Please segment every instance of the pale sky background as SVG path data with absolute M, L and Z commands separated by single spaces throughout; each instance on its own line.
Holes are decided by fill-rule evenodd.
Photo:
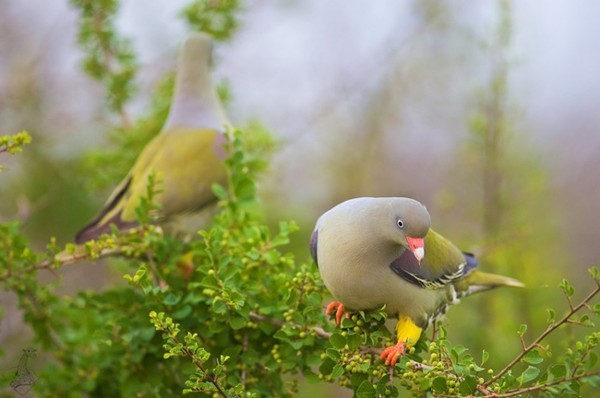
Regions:
M 358 0 L 249 1 L 240 17 L 241 26 L 233 41 L 218 45 L 217 79 L 227 79 L 235 96 L 230 111 L 233 121 L 242 124 L 254 118 L 264 123 L 284 141 L 282 149 L 274 158 L 276 188 L 282 203 L 305 204 L 310 216 L 316 217 L 328 204 L 323 192 L 328 186 L 315 175 L 328 172 L 309 167 L 328 154 L 328 146 L 320 138 L 333 114 L 337 123 L 355 124 L 353 117 L 384 75 L 390 73 L 390 60 L 406 58 L 418 60 L 406 66 L 403 74 L 418 77 L 405 97 L 410 98 L 398 111 L 405 131 L 399 155 L 422 160 L 421 171 L 415 173 L 415 179 L 430 179 L 427 184 L 438 187 L 444 174 L 437 170 L 444 160 L 455 155 L 466 130 L 465 110 L 473 101 L 484 56 L 473 53 L 474 42 L 493 30 L 498 12 L 497 1 L 448 1 L 452 22 L 461 28 L 446 41 L 432 40 L 418 29 L 415 2 L 391 0 L 367 2 Z M 550 176 L 552 191 L 563 203 L 575 257 L 587 266 L 598 259 L 600 208 L 600 65 L 600 2 L 589 0 L 521 0 L 513 2 L 514 42 L 512 54 L 511 96 L 518 109 L 518 126 L 524 131 L 523 144 L 537 147 Z M 13 84 L 14 71 L 33 64 L 48 100 L 45 129 L 54 133 L 52 150 L 68 156 L 79 148 L 89 148 L 102 142 L 101 132 L 107 121 L 101 112 L 103 89 L 79 70 L 80 51 L 75 42 L 77 17 L 66 0 L 48 0 L 41 2 L 0 0 L 1 23 L 11 22 L 0 29 L 0 77 L 0 94 Z M 118 22 L 119 32 L 132 39 L 140 58 L 139 94 L 128 109 L 134 116 L 144 114 L 148 95 L 162 73 L 174 67 L 176 51 L 186 34 L 186 26 L 176 14 L 186 1 L 158 1 L 124 0 Z M 0 132 L 7 133 L 22 129 L 26 121 L 6 107 L 0 110 Z M 432 190 L 414 188 L 426 203 Z M 396 92 L 393 100 L 403 102 L 403 92 Z M 418 75 L 421 67 L 428 70 L 427 76 Z M 430 62 L 447 59 L 449 64 Z

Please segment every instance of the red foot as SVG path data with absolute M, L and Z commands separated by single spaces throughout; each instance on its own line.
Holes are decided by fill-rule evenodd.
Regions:
M 380 356 L 381 359 L 385 359 L 385 364 L 394 367 L 397 362 L 405 352 L 406 345 L 404 341 L 399 341 L 398 343 L 392 346 L 385 348 Z
M 339 325 L 341 324 L 342 315 L 344 314 L 344 306 L 341 302 L 337 301 L 333 301 L 326 307 L 326 311 L 325 311 L 327 315 L 331 315 L 335 310 L 335 314 L 336 324 Z

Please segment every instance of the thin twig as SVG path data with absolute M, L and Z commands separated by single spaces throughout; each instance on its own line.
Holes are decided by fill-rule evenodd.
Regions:
M 496 397 L 497 395 L 491 391 L 490 391 L 485 387 L 481 385 L 478 385 L 477 388 L 478 391 L 482 393 L 485 397 Z
M 521 395 L 528 393 L 545 389 L 549 387 L 554 386 L 570 381 L 576 381 L 587 377 L 600 376 L 600 371 L 590 373 L 584 373 L 580 375 L 567 377 L 548 383 L 522 388 L 516 389 L 512 391 L 507 392 L 498 394 L 494 393 L 489 397 L 499 398 L 503 398 L 516 396 Z
M 249 318 L 256 322 L 266 322 L 278 327 L 282 327 L 287 323 L 279 319 L 269 318 L 254 312 L 249 313 Z M 326 332 L 322 327 L 311 327 L 310 329 L 318 336 L 325 339 L 329 339 L 332 333 Z M 303 326 L 290 322 L 286 322 L 295 328 L 303 328 Z
M 223 389 L 219 384 L 217 376 L 212 376 L 208 375 L 206 370 L 200 361 L 196 359 L 191 351 L 184 345 L 182 345 L 182 351 L 185 357 L 192 359 L 192 363 L 204 374 L 204 380 L 208 381 L 213 385 L 220 396 L 224 397 L 228 397 L 227 393 Z M 178 344 L 180 344 L 175 334 L 170 333 L 168 329 L 161 329 L 162 333 L 166 333 Z
M 92 259 L 88 253 L 77 253 L 71 254 L 59 253 L 56 257 L 60 256 L 58 264 L 59 266 L 72 265 L 87 261 L 93 261 L 114 254 L 119 253 L 120 249 L 108 248 L 102 250 Z M 52 260 L 45 260 L 40 262 L 18 270 L 19 273 L 28 273 L 37 270 L 51 269 L 55 266 L 55 262 Z M 10 271 L 0 277 L 0 280 L 6 280 L 15 274 L 16 272 Z
M 557 322 L 550 324 L 530 345 L 526 347 L 507 365 L 498 373 L 481 385 L 486 388 L 491 384 L 498 380 L 512 368 L 516 364 L 522 360 L 525 355 L 533 349 L 539 346 L 540 342 L 547 336 L 563 324 L 567 323 L 570 317 L 582 308 L 584 308 L 593 297 L 600 292 L 600 285 L 596 280 L 597 287 L 577 305 L 573 307 L 570 305 L 571 308 L 565 316 Z

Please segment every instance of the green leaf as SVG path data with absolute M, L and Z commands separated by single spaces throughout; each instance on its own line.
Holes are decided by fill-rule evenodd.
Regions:
M 311 372 L 305 372 L 304 375 L 304 377 L 307 383 L 310 384 L 316 384 L 321 383 L 321 381 L 317 375 Z
M 173 312 L 171 316 L 175 319 L 183 319 L 187 317 L 192 311 L 192 307 L 190 305 L 186 305 Z
M 423 391 L 425 391 L 429 390 L 432 386 L 432 380 L 429 378 L 422 378 L 421 381 L 420 385 L 420 389 Z
M 521 324 L 517 333 L 518 335 L 522 337 L 526 333 L 527 329 L 527 324 Z
M 464 346 L 460 345 L 456 345 L 450 349 L 450 352 L 453 358 L 454 363 L 455 362 L 458 362 L 460 358 L 461 355 L 467 350 Z
M 572 297 L 574 293 L 574 289 L 566 279 L 563 279 L 560 285 L 561 288 L 568 297 Z
M 177 295 L 171 293 L 167 295 L 167 297 L 163 300 L 163 304 L 170 306 L 176 305 L 181 299 L 181 297 Z
M 376 391 L 374 387 L 369 380 L 364 380 L 359 386 L 356 390 L 356 397 L 359 398 L 375 398 L 376 396 Z
M 540 371 L 537 367 L 529 366 L 521 375 L 519 378 L 519 384 L 523 385 L 524 384 L 530 382 L 534 380 L 539 376 L 540 372 Z
M 348 336 L 347 337 L 347 343 L 349 347 L 350 350 L 353 350 L 357 348 L 361 345 L 362 341 L 362 336 L 358 334 L 352 334 Z
M 328 348 L 326 351 L 326 355 L 333 360 L 336 361 L 340 359 L 340 352 L 336 349 Z
M 213 301 L 213 311 L 217 314 L 221 315 L 226 313 L 227 309 L 227 306 L 220 297 L 216 297 Z
M 446 392 L 448 388 L 446 379 L 441 376 L 437 376 L 439 377 L 434 378 L 432 382 L 432 390 L 436 393 L 442 393 Z
M 222 186 L 219 184 L 214 183 L 216 184 L 212 184 L 211 189 L 212 187 L 212 191 L 218 199 L 222 200 L 226 200 L 228 197 L 228 193 L 226 189 Z
M 567 369 L 565 365 L 561 364 L 554 364 L 550 369 L 551 374 L 556 378 L 560 378 L 565 377 L 567 373 Z
M 591 376 L 582 379 L 583 382 L 590 385 L 594 387 L 600 387 L 600 376 Z
M 536 349 L 529 351 L 521 360 L 529 364 L 534 364 L 532 365 L 538 364 L 544 361 L 543 357 L 540 354 Z
M 333 347 L 337 349 L 341 349 L 346 345 L 347 341 L 345 337 L 338 333 L 335 333 L 331 335 L 329 339 L 330 343 Z
M 489 353 L 484 349 L 483 351 L 482 349 L 482 353 L 481 366 L 482 366 L 488 361 L 489 357 Z
M 596 281 L 600 282 L 600 268 L 596 267 L 592 267 L 588 269 L 588 272 L 592 278 Z
M 331 376 L 333 379 L 337 379 L 338 378 L 344 374 L 344 368 L 342 365 L 338 364 L 336 364 L 333 368 L 331 375 Z
M 471 394 L 476 390 L 477 386 L 477 379 L 475 376 L 469 375 L 470 376 L 466 376 L 464 380 L 460 383 L 459 388 L 459 392 L 462 394 Z
M 585 314 L 580 317 L 579 322 L 583 325 L 589 327 L 593 327 L 595 326 L 593 322 L 591 320 L 589 315 L 587 314 Z
M 554 322 L 556 318 L 556 314 L 554 309 L 550 308 L 547 308 L 546 310 L 548 315 L 547 322 L 548 323 L 552 323 Z
M 202 280 L 202 285 L 205 287 L 215 289 L 220 289 L 220 285 L 218 280 L 214 274 L 210 274 L 205 276 Z
M 311 367 L 319 365 L 321 362 L 320 354 L 316 353 L 312 353 L 314 354 L 307 355 L 306 360 L 305 362 L 307 366 Z
M 322 374 L 327 375 L 331 374 L 336 363 L 332 360 L 328 358 L 326 358 L 322 363 L 319 368 L 319 370 Z
M 234 330 L 238 330 L 242 328 L 246 325 L 247 321 L 245 318 L 237 316 L 238 317 L 232 317 L 230 320 L 230 324 L 232 329 Z

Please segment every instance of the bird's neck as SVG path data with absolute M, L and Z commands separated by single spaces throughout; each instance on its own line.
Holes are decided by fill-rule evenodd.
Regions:
M 210 79 L 210 75 L 208 70 L 192 70 L 191 66 L 187 64 L 188 71 L 184 66 L 184 69 L 178 73 L 173 99 L 167 120 L 165 124 L 165 130 L 179 127 L 196 128 L 203 128 L 221 130 L 230 125 L 221 107 L 215 91 L 212 86 Z M 200 67 L 196 63 L 195 67 Z

